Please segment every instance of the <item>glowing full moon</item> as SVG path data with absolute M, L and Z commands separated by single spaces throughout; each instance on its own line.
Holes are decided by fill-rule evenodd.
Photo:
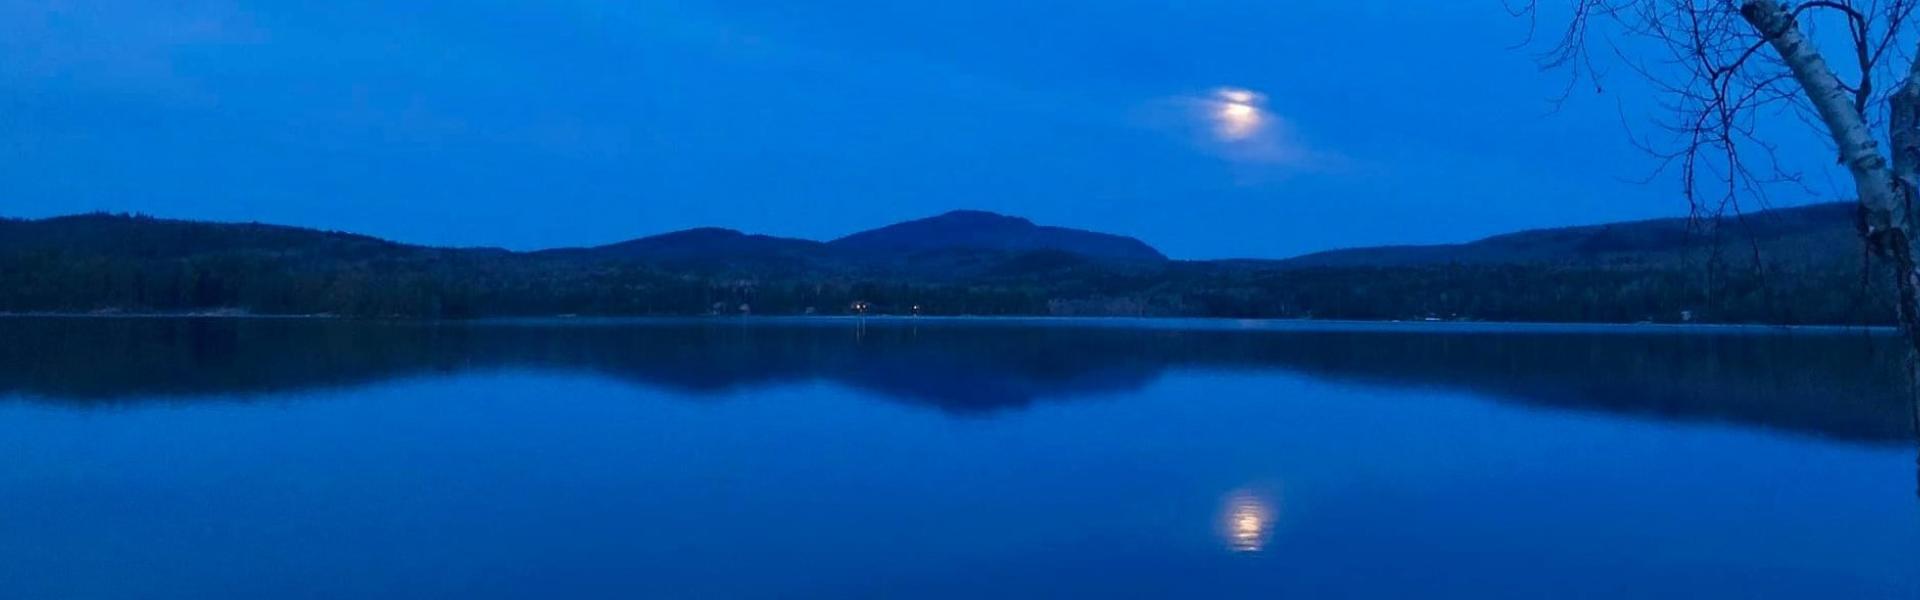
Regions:
M 1215 91 L 1211 101 L 1216 135 L 1226 141 L 1234 141 L 1249 138 L 1260 131 L 1266 119 L 1258 105 L 1263 101 L 1263 96 L 1250 90 L 1235 88 L 1222 88 Z

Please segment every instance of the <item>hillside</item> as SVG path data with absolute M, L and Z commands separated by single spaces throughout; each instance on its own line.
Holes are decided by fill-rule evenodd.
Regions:
M 210 223 L 96 214 L 85 214 L 32 221 L 0 219 L 0 252 L 13 254 L 52 251 L 82 251 L 90 254 L 147 257 L 183 256 L 215 253 L 318 254 L 340 257 L 390 256 L 428 250 L 362 235 L 253 223 Z
M 689 269 L 743 269 L 754 270 L 807 269 L 816 264 L 832 260 L 838 252 L 821 242 L 743 233 L 737 230 L 707 227 L 684 230 L 595 247 L 549 250 L 536 253 L 549 256 L 591 260 L 626 260 Z
M 1818 261 L 1857 254 L 1861 246 L 1853 230 L 1854 208 L 1850 203 L 1828 203 L 1751 213 L 1747 215 L 1697 219 L 1674 218 L 1524 231 L 1500 235 L 1464 244 L 1352 248 L 1316 253 L 1280 261 L 1286 267 L 1385 267 L 1453 264 L 1531 264 L 1554 263 L 1654 262 L 1685 260 L 1717 251 L 1723 255 L 1751 254 L 1756 248 L 1776 260 Z
M 866 254 L 907 253 L 955 250 L 986 250 L 1011 252 L 1054 251 L 1094 258 L 1129 261 L 1163 261 L 1167 258 L 1157 250 L 1134 238 L 1067 228 L 1037 225 L 1025 219 L 981 211 L 960 210 L 933 217 L 900 223 L 850 235 L 830 242 L 830 246 L 852 252 Z
M 37 220 L 0 220 L 0 312 L 160 312 L 241 311 L 268 314 L 441 317 L 538 315 L 841 314 L 860 301 L 870 313 L 1021 315 L 1123 315 L 1377 319 L 1449 319 L 1604 322 L 1679 321 L 1795 323 L 1885 323 L 1891 314 L 1870 286 L 1847 204 L 1828 204 L 1758 213 L 1715 221 L 1660 220 L 1519 232 L 1458 245 L 1348 249 L 1281 260 L 1173 261 L 1133 238 L 1040 225 L 1013 217 L 966 211 L 893 225 L 827 242 L 772 237 L 714 228 L 686 230 L 601 246 L 528 252 L 422 247 L 351 234 L 260 224 L 208 223 L 98 214 Z

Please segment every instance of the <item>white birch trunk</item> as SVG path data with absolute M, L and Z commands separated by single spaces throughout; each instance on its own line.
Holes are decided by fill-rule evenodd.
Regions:
M 1855 180 L 1863 218 L 1863 234 L 1870 250 L 1890 261 L 1895 271 L 1899 320 L 1911 349 L 1907 364 L 1910 380 L 1912 426 L 1920 435 L 1920 269 L 1914 258 L 1920 255 L 1920 239 L 1916 239 L 1910 204 L 1920 192 L 1920 107 L 1920 58 L 1911 66 L 1907 79 L 1889 99 L 1889 135 L 1893 156 L 1891 169 L 1878 149 L 1863 115 L 1853 106 L 1852 99 L 1813 44 L 1805 38 L 1791 12 L 1778 0 L 1744 0 L 1739 12 L 1772 45 L 1802 87 L 1839 149 L 1841 160 Z
M 1814 45 L 1805 37 L 1792 13 L 1779 0 L 1744 0 L 1740 13 L 1773 47 L 1801 86 L 1838 147 L 1841 162 L 1849 171 L 1855 181 L 1860 204 L 1865 209 L 1869 239 L 1888 231 L 1906 232 L 1909 222 L 1905 203 L 1895 187 L 1893 175 L 1862 115 L 1854 108 L 1853 96 L 1847 91 Z

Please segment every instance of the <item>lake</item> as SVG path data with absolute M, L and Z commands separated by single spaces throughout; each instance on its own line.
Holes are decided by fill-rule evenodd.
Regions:
M 1895 337 L 1852 330 L 1099 320 L 838 319 L 571 320 L 438 323 L 291 319 L 0 318 L 0 598 L 1055 598 L 1059 597 L 1920 598 L 1920 514 L 1914 442 Z

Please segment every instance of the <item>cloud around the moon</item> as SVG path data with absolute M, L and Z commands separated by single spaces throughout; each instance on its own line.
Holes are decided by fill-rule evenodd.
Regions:
M 1150 125 L 1184 137 L 1198 150 L 1237 164 L 1267 167 L 1286 171 L 1309 172 L 1335 170 L 1349 162 L 1341 154 L 1310 145 L 1292 121 L 1268 108 L 1268 96 L 1260 91 L 1224 85 L 1204 92 L 1171 96 L 1156 102 L 1148 110 Z

